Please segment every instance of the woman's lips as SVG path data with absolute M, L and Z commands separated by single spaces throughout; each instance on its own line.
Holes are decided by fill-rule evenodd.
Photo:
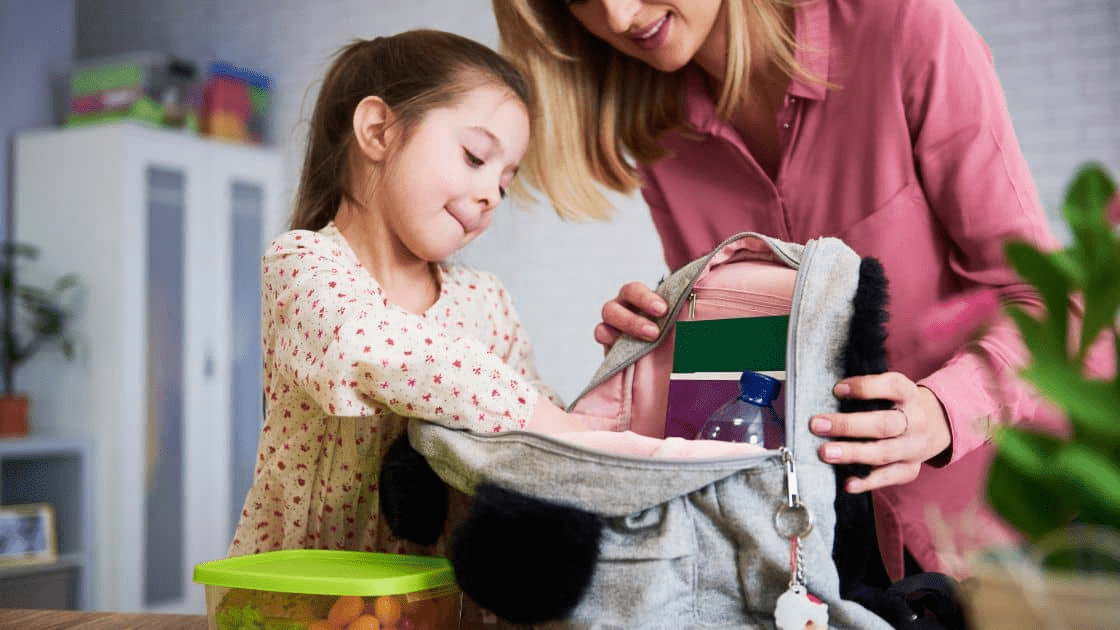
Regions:
M 647 50 L 653 49 L 662 45 L 665 41 L 668 35 L 671 17 L 671 13 L 667 13 L 658 20 L 641 31 L 630 36 L 631 40 L 640 48 Z

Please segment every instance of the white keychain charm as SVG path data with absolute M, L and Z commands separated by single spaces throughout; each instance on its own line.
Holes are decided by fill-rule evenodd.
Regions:
M 775 611 L 775 621 L 778 630 L 826 630 L 828 626 L 828 606 L 811 596 L 801 584 L 795 584 L 788 589 L 777 599 Z

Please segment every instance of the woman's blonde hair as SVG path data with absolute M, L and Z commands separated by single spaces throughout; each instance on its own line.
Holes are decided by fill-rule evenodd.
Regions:
M 558 0 L 492 0 L 503 52 L 519 65 L 539 99 L 533 127 L 537 137 L 522 162 L 523 180 L 514 186 L 513 194 L 522 199 L 531 197 L 525 183 L 543 192 L 562 218 L 576 220 L 609 218 L 614 210 L 599 186 L 628 195 L 640 185 L 635 163 L 651 163 L 666 153 L 657 141 L 668 131 L 688 127 L 683 105 L 686 71 L 665 73 L 619 52 L 584 29 L 571 14 L 566 3 Z M 717 103 L 717 114 L 726 121 L 734 113 L 751 81 L 752 51 L 764 51 L 787 76 L 810 78 L 795 60 L 795 37 L 787 26 L 783 11 L 800 0 L 724 0 L 728 19 L 726 72 Z

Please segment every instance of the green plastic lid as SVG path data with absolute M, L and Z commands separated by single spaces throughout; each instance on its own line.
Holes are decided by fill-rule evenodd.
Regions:
M 404 594 L 454 584 L 454 574 L 449 562 L 443 557 L 328 550 L 282 550 L 217 560 L 196 565 L 193 575 L 194 581 L 205 585 L 302 594 L 372 596 Z

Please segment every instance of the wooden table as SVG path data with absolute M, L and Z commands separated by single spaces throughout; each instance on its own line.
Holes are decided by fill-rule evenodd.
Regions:
M 0 630 L 68 630 L 72 629 L 87 630 L 208 630 L 206 615 L 190 615 L 80 611 L 12 609 L 0 608 Z M 490 630 L 495 626 L 486 626 L 464 623 L 461 630 Z
M 70 629 L 93 630 L 208 630 L 207 620 L 204 615 L 189 615 L 77 611 L 10 609 L 0 609 L 0 630 L 66 630 Z

